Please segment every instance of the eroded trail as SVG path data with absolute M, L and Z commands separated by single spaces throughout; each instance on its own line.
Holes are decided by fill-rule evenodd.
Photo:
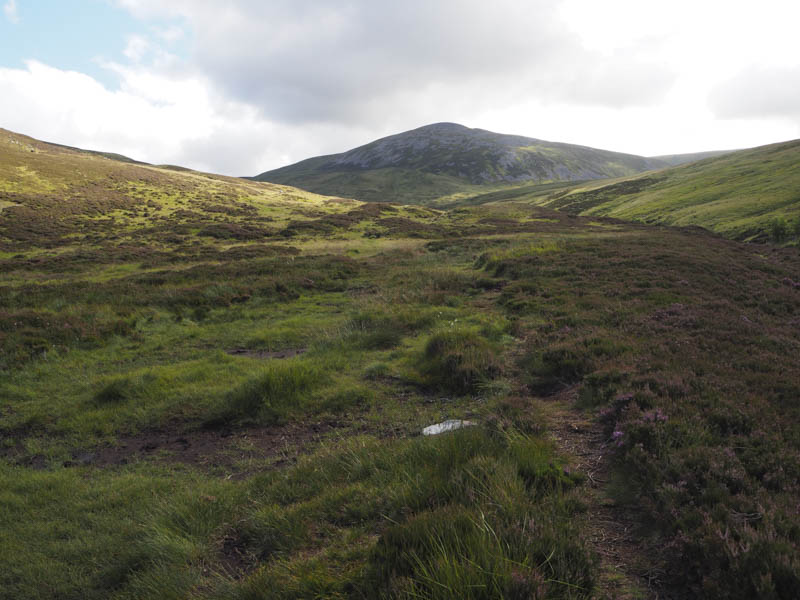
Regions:
M 641 545 L 634 534 L 639 523 L 637 515 L 618 506 L 608 492 L 610 464 L 610 454 L 613 450 L 612 444 L 605 435 L 600 424 L 576 408 L 577 388 L 571 387 L 545 401 L 549 422 L 550 432 L 560 451 L 572 461 L 572 466 L 587 477 L 584 500 L 587 506 L 586 519 L 587 538 L 601 561 L 601 573 L 596 597 L 611 600 L 643 599 L 654 600 L 665 597 L 658 590 L 660 573 L 649 558 L 651 551 Z

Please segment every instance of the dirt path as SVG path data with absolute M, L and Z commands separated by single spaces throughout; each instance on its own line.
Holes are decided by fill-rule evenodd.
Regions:
M 645 558 L 650 554 L 634 537 L 637 520 L 636 515 L 617 507 L 606 491 L 608 481 L 611 446 L 604 435 L 601 427 L 594 419 L 575 408 L 577 389 L 573 387 L 545 400 L 550 423 L 550 432 L 560 451 L 574 461 L 572 466 L 586 475 L 585 495 L 588 539 L 601 560 L 601 575 L 596 596 L 599 599 L 629 600 L 638 599 L 655 600 L 666 597 L 658 593 L 659 573 Z

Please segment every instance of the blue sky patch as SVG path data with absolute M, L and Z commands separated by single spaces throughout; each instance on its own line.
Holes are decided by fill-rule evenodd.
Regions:
M 119 83 L 117 75 L 101 66 L 102 61 L 129 63 L 123 52 L 131 35 L 145 36 L 164 45 L 170 53 L 186 57 L 187 37 L 168 43 L 158 38 L 156 32 L 180 24 L 176 21 L 161 21 L 144 22 L 135 18 L 127 10 L 115 6 L 105 0 L 16 0 L 17 23 L 13 22 L 4 12 L 0 12 L 0 67 L 13 68 L 24 68 L 24 61 L 32 59 L 63 70 L 73 70 L 88 74 L 110 89 L 116 89 Z

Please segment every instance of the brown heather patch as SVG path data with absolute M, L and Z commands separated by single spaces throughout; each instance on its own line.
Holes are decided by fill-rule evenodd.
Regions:
M 568 245 L 563 252 L 505 261 L 494 269 L 514 281 L 503 293 L 518 285 L 528 302 L 514 308 L 523 317 L 543 314 L 553 325 L 540 326 L 529 342 L 529 358 L 522 364 L 531 374 L 531 386 L 540 391 L 554 391 L 583 380 L 582 398 L 601 409 L 607 439 L 614 440 L 616 478 L 611 489 L 621 504 L 641 509 L 668 549 L 665 584 L 712 597 L 793 597 L 800 584 L 795 574 L 798 557 L 796 498 L 800 490 L 800 376 L 800 343 L 794 323 L 800 311 L 800 294 L 781 283 L 785 273 L 798 269 L 798 258 L 782 250 L 762 258 L 758 249 L 702 235 L 652 229 L 649 237 L 623 238 L 610 242 L 588 240 Z

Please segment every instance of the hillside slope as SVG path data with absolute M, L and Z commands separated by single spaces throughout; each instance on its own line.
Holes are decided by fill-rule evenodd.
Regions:
M 340 195 L 371 201 L 396 201 L 410 203 L 429 203 L 439 198 L 480 194 L 493 189 L 523 184 L 601 179 L 629 175 L 669 165 L 665 161 L 569 144 L 551 142 L 521 136 L 500 134 L 450 123 L 438 123 L 383 138 L 340 154 L 316 157 L 258 175 L 253 179 L 296 186 L 318 193 Z
M 734 150 L 722 150 L 718 151 L 710 151 L 691 153 L 664 155 L 659 155 L 650 157 L 651 160 L 660 162 L 670 166 L 677 166 L 706 159 L 729 154 L 736 151 Z
M 0 599 L 97 600 L 363 598 L 617 600 L 680 598 L 796 600 L 800 595 L 800 484 L 800 255 L 793 249 L 742 244 L 703 232 L 571 215 L 499 196 L 448 211 L 318 196 L 283 186 L 130 164 L 1 132 L 0 142 L 0 437 Z M 436 436 L 420 435 L 424 427 L 450 419 L 469 420 L 471 426 Z
M 94 246 L 106 248 L 96 256 L 96 260 L 109 260 L 114 254 L 114 248 L 135 244 L 142 256 L 162 251 L 167 245 L 172 253 L 196 252 L 195 239 L 199 238 L 222 243 L 261 239 L 282 230 L 294 219 L 343 211 L 358 203 L 331 202 L 328 198 L 290 187 L 167 167 L 158 167 L 120 159 L 118 155 L 110 155 L 50 144 L 0 129 L 0 255 L 32 247 L 69 249 L 89 254 Z
M 729 237 L 744 240 L 765 239 L 774 219 L 794 223 L 800 216 L 800 139 L 736 152 L 653 173 L 631 177 L 605 184 L 587 184 L 568 192 L 559 192 L 534 200 L 538 204 L 579 214 L 608 216 L 629 220 L 681 226 L 693 225 L 703 227 Z

